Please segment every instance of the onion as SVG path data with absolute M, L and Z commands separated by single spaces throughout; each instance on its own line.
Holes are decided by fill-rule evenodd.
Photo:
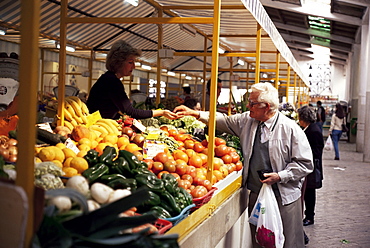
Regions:
M 10 138 L 12 139 L 9 139 L 7 143 L 8 143 L 9 146 L 16 146 L 18 142 L 16 139 Z
M 7 160 L 8 162 L 9 156 L 9 152 L 6 148 L 0 147 L 0 156 L 2 156 L 6 162 Z
M 17 162 L 17 155 L 10 155 L 8 159 L 8 162 L 14 163 Z
M 86 178 L 82 176 L 78 175 L 74 176 L 67 180 L 66 187 L 71 188 L 72 188 L 78 191 L 84 195 L 87 196 L 89 191 L 89 185 Z
M 65 196 L 57 196 L 52 198 L 48 201 L 48 205 L 55 205 L 58 209 L 61 212 L 65 212 L 71 209 L 72 205 L 71 199 L 69 197 Z
M 9 155 L 17 155 L 18 153 L 17 147 L 15 146 L 10 146 L 8 147 Z
M 104 204 L 108 202 L 110 195 L 110 194 L 114 192 L 114 190 L 108 186 L 104 184 L 96 182 L 96 183 L 93 184 L 90 189 L 91 195 L 92 198 L 96 201 L 101 204 Z

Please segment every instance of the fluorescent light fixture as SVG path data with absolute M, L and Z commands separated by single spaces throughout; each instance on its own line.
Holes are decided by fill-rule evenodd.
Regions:
M 171 76 L 175 76 L 177 74 L 175 72 L 169 71 L 168 70 L 167 75 Z
M 182 74 L 180 75 L 184 77 L 185 76 L 186 78 L 186 74 Z
M 139 3 L 139 0 L 124 0 L 124 2 L 126 2 L 134 6 L 135 7 L 137 7 Z
M 139 62 L 135 62 L 135 66 L 139 67 L 140 65 L 141 67 L 141 63 Z
M 202 84 L 204 81 L 204 79 L 201 79 Z
M 151 66 L 145 65 L 141 65 L 141 68 L 147 70 L 151 70 L 152 69 Z
M 238 64 L 243 66 L 244 65 L 244 61 L 240 59 L 239 58 L 237 62 Z
M 265 78 L 267 78 L 269 76 L 265 73 L 263 73 L 262 77 Z
M 162 69 L 162 72 L 167 72 L 167 69 Z
M 185 79 L 190 80 L 192 80 L 192 77 L 190 76 L 185 76 Z
M 68 45 L 66 45 L 66 51 L 73 52 L 75 52 L 75 47 Z M 60 46 L 59 42 L 56 42 L 56 48 L 59 49 L 60 49 Z
M 218 52 L 220 54 L 226 53 L 225 52 L 225 50 L 223 48 L 219 47 Z
M 3 27 L 0 27 L 0 35 L 5 35 L 6 33 L 7 29 Z

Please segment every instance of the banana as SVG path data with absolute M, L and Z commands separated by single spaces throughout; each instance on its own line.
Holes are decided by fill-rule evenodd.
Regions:
M 71 113 L 65 108 L 63 109 L 64 117 L 65 119 L 69 121 L 71 121 L 73 119 Z
M 102 124 L 100 123 L 108 125 L 113 133 L 118 135 L 119 133 L 118 129 L 113 124 L 110 120 L 109 122 L 110 119 L 101 119 L 99 120 L 95 123 L 100 124 Z
M 92 125 L 89 127 L 90 129 L 95 130 L 99 132 L 104 134 L 108 134 L 108 131 L 103 127 L 99 125 L 95 124 L 93 125 Z
M 76 120 L 74 119 L 72 119 L 71 123 L 73 126 L 74 127 L 78 126 L 78 124 Z
M 81 108 L 77 102 L 71 99 L 67 99 L 66 97 L 67 102 L 72 106 L 74 111 L 75 111 L 77 117 L 81 117 L 82 116 L 82 112 Z
M 72 122 L 70 122 L 66 120 L 64 120 L 64 126 L 65 126 L 71 130 L 72 131 L 74 127 L 71 123 Z
M 77 117 L 77 116 L 74 118 L 79 125 L 82 124 L 84 124 L 82 118 L 83 117 Z
M 117 122 L 116 120 L 110 119 L 105 119 L 107 120 L 112 123 L 112 124 L 118 128 L 120 126 Z
M 81 110 L 82 110 L 83 115 L 87 115 L 85 116 L 89 115 L 89 109 L 88 109 L 86 104 L 82 102 Z
M 114 129 L 113 131 L 111 128 L 107 123 L 103 122 L 96 122 L 95 125 L 101 126 L 107 130 L 109 134 L 110 132 L 110 134 L 114 133 Z
M 66 101 L 65 104 L 65 108 L 70 114 L 72 119 L 76 117 L 76 114 L 72 106 Z
M 74 101 L 81 107 L 83 102 L 82 102 L 80 98 L 76 96 L 69 96 L 66 98 L 73 100 Z
M 84 115 L 81 116 L 82 122 L 82 123 L 86 125 L 88 121 L 86 116 Z
M 89 128 L 90 132 L 94 132 L 98 138 L 99 137 L 101 136 L 99 135 L 103 134 L 99 131 L 92 128 L 91 129 L 91 125 Z

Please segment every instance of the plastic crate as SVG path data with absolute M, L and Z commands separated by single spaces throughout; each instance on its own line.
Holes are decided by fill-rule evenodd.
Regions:
M 194 211 L 210 201 L 214 193 L 217 189 L 216 187 L 212 187 L 212 189 L 205 195 L 201 197 L 197 198 L 193 198 L 193 203 L 195 206 L 190 210 L 193 211 Z
M 174 226 L 176 225 L 184 219 L 190 214 L 190 210 L 194 207 L 195 207 L 195 204 L 192 204 L 188 206 L 183 209 L 179 215 L 174 217 L 168 218 L 167 218 L 164 220 L 170 221 L 173 225 Z
M 173 226 L 172 222 L 169 221 L 164 219 L 158 219 L 154 224 L 157 229 L 159 234 L 163 234 L 167 231 Z

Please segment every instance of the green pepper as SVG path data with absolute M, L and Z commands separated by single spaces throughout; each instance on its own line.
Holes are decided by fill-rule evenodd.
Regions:
M 179 190 L 178 183 L 176 179 L 172 174 L 165 173 L 163 174 L 162 174 L 161 178 L 164 182 L 164 186 L 167 191 L 174 196 L 177 196 L 179 192 Z
M 176 195 L 175 200 L 177 205 L 180 209 L 184 209 L 187 205 L 188 207 L 187 202 L 184 195 L 183 196 L 182 192 L 179 192 L 177 196 Z
M 92 167 L 89 168 L 82 173 L 82 174 L 88 181 L 91 184 L 101 177 L 109 172 L 109 167 L 103 163 L 98 163 Z
M 178 206 L 175 199 L 169 192 L 165 191 L 162 191 L 160 195 L 161 199 L 161 203 L 160 206 L 161 206 L 167 210 L 174 216 L 176 216 L 180 214 L 182 209 Z
M 186 206 L 188 206 L 192 204 L 193 204 L 193 198 L 191 194 L 185 189 L 181 187 L 178 187 L 181 189 L 179 189 L 180 191 L 183 195 L 186 201 Z
M 160 204 L 161 200 L 158 194 L 154 193 L 154 192 L 149 190 L 148 192 L 150 197 L 147 201 L 144 202 L 144 205 L 157 206 Z
M 99 153 L 96 150 L 92 149 L 87 152 L 87 153 L 83 158 L 88 162 L 89 166 L 90 167 L 91 167 L 98 163 L 99 161 L 98 162 L 99 157 Z
M 143 165 L 139 159 L 133 154 L 132 153 L 125 150 L 120 150 L 119 153 L 119 157 L 123 157 L 128 163 L 131 169 L 135 169 L 139 167 L 143 167 Z
M 154 173 L 147 168 L 138 167 L 138 168 L 131 170 L 133 172 L 131 173 L 135 175 L 138 174 L 144 174 L 155 175 Z
M 106 185 L 114 189 L 127 189 L 131 191 L 135 191 L 137 188 L 137 183 L 135 179 L 131 178 L 125 178 L 127 179 L 120 178 L 116 178 L 118 179 L 114 179 L 106 183 Z
M 103 152 L 99 157 L 99 162 L 104 163 L 108 165 L 112 165 L 113 164 L 113 160 L 117 155 L 116 150 L 115 148 L 110 146 L 106 146 L 103 151 Z
M 133 175 L 128 163 L 123 157 L 118 157 L 113 163 L 111 167 L 113 173 L 114 172 L 120 174 L 126 177 L 132 177 Z
M 117 179 L 126 179 L 126 177 L 120 174 L 116 173 L 117 174 L 113 174 L 103 175 L 100 179 L 101 181 L 105 183 L 106 182 L 107 182 Z
M 151 190 L 155 192 L 160 192 L 164 191 L 164 184 L 162 180 L 157 178 L 154 173 L 152 176 L 151 174 L 138 174 L 134 176 L 139 186 L 146 186 Z
M 170 213 L 165 209 L 162 207 L 158 206 L 154 206 L 149 210 L 156 212 L 159 217 L 159 218 L 163 219 L 170 218 L 172 217 Z

